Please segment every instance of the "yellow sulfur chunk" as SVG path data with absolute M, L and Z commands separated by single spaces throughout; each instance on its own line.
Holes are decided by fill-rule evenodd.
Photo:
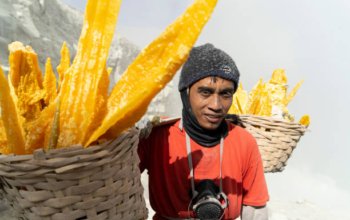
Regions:
M 307 127 L 309 126 L 310 122 L 310 116 L 309 115 L 305 115 L 303 116 L 302 116 L 299 122 L 301 124 Z
M 58 73 L 59 78 L 58 82 L 58 86 L 59 88 L 64 78 L 64 75 L 66 71 L 67 71 L 70 66 L 70 53 L 69 49 L 64 41 L 60 52 L 61 56 L 61 59 L 59 64 L 56 68 Z
M 48 145 L 51 132 L 51 129 L 55 114 L 56 110 L 56 102 L 53 102 L 43 110 L 38 118 L 32 121 L 27 124 L 27 132 L 25 138 L 25 148 L 27 153 L 31 153 L 36 149 L 43 148 L 43 147 Z
M 233 99 L 232 105 L 231 106 L 228 112 L 228 114 L 240 114 L 240 110 L 236 99 Z
M 272 104 L 270 94 L 266 86 L 266 84 L 264 84 L 260 92 L 259 96 L 255 97 L 258 99 L 254 102 L 257 102 L 257 105 L 255 109 L 255 113 L 256 115 L 265 116 L 270 116 L 271 114 L 272 108 Z
M 43 85 L 44 91 L 44 101 L 46 106 L 50 104 L 57 96 L 56 82 L 56 78 L 54 73 L 52 69 L 51 60 L 52 59 L 48 58 L 45 65 L 45 72 Z
M 15 90 L 11 82 L 10 75 L 9 73 L 8 75 L 8 83 L 10 90 L 10 94 L 15 105 L 15 107 L 17 111 L 17 115 L 19 122 L 19 123 L 21 126 L 23 128 L 25 124 L 25 118 L 23 117 L 19 114 L 17 105 L 18 101 L 17 94 L 16 96 Z
M 24 45 L 20 42 L 15 42 L 11 43 L 8 47 L 9 51 L 10 51 L 9 62 L 11 70 L 10 71 L 9 77 L 10 81 L 9 81 L 15 89 L 15 93 L 17 94 L 17 89 L 19 85 L 21 77 L 22 77 L 22 68 L 21 68 L 23 60 L 25 59 L 25 57 L 24 53 L 25 49 Z
M 38 62 L 37 54 L 28 46 L 24 47 L 22 43 L 18 42 L 14 42 L 9 45 L 10 56 L 9 57 L 10 70 L 9 75 L 11 86 L 13 86 L 15 93 L 17 97 L 17 101 L 16 105 L 21 116 L 24 117 L 26 123 L 35 119 L 39 116 L 42 106 L 41 102 L 43 97 L 42 84 L 42 74 L 39 67 Z
M 108 91 L 109 81 L 109 77 L 108 70 L 104 68 L 104 75 L 103 73 L 104 78 L 101 78 L 101 80 L 100 87 L 96 89 L 101 93 L 97 94 L 96 108 L 96 112 L 91 119 L 86 129 L 86 131 L 83 137 L 82 138 L 82 143 L 86 143 L 94 131 L 96 130 L 103 120 L 103 119 L 107 113 L 107 100 L 108 94 L 107 96 Z
M 65 147 L 74 144 L 83 144 L 93 130 L 99 126 L 106 112 L 109 81 L 108 74 L 106 70 L 106 62 L 110 46 L 114 32 L 121 1 L 119 0 L 108 0 L 102 1 L 88 0 L 86 8 L 84 22 L 82 32 L 79 40 L 77 52 L 72 65 L 64 74 L 64 78 L 60 90 L 59 94 L 61 102 L 60 111 L 60 129 L 58 141 L 58 147 Z
M 5 75 L 0 67 L 0 101 L 1 115 L 3 126 L 5 129 L 6 136 L 8 147 L 8 149 L 4 149 L 2 153 L 6 153 L 25 154 L 25 146 L 24 141 L 23 130 L 20 123 L 16 107 L 10 94 L 10 88 L 7 81 Z
M 294 121 L 294 116 L 289 113 L 287 107 L 289 103 L 293 98 L 300 87 L 302 85 L 303 81 L 299 82 L 293 89 L 287 97 L 287 78 L 284 70 L 282 69 L 278 69 L 273 72 L 270 82 L 266 84 L 269 91 L 269 95 L 271 99 L 272 103 L 272 112 L 271 116 L 277 118 L 283 119 L 289 121 Z
M 249 99 L 247 91 L 244 90 L 241 82 L 238 87 L 237 90 L 233 96 L 233 102 L 231 107 L 229 111 L 229 114 L 246 114 L 246 107 Z
M 268 83 L 266 83 L 266 89 L 268 90 L 268 94 L 272 103 L 272 111 L 270 116 L 280 119 L 287 119 L 289 122 L 291 118 L 285 105 L 284 104 L 287 92 L 287 78 L 284 70 L 282 69 L 276 69 L 272 74 L 272 76 Z
M 50 134 L 49 132 L 46 134 L 49 134 L 49 139 L 46 135 L 45 142 L 45 146 L 47 146 L 47 149 L 55 149 L 57 146 L 59 134 L 60 113 L 60 112 L 60 103 L 59 99 L 57 104 L 54 116 L 53 121 L 49 129 L 50 130 Z
M 270 80 L 267 84 L 266 82 L 266 88 L 269 92 L 271 99 L 273 105 L 281 107 L 281 110 L 284 105 L 284 101 L 286 96 L 287 90 L 287 78 L 283 69 L 278 69 L 274 71 Z
M 113 68 L 109 67 L 108 66 L 107 71 L 109 77 L 112 72 Z
M 249 97 L 247 97 L 246 92 L 242 88 L 241 83 L 233 98 L 233 102 L 231 107 L 228 113 L 235 114 L 248 114 L 264 116 L 270 116 L 274 118 L 281 119 L 286 121 L 293 122 L 295 117 L 289 113 L 287 107 L 289 103 L 293 98 L 300 87 L 304 81 L 299 82 L 287 96 L 287 82 L 288 80 L 285 73 L 284 69 L 276 69 L 272 74 L 271 79 L 265 84 L 261 78 L 249 94 Z M 307 123 L 307 119 L 305 119 L 304 123 Z
M 234 96 L 237 101 L 238 106 L 240 111 L 240 114 L 246 114 L 246 108 L 248 101 L 249 96 L 248 95 L 247 91 L 244 90 L 242 85 L 241 82 Z
M 303 83 L 303 81 L 300 81 L 292 90 L 285 99 L 284 101 L 284 105 L 287 106 L 294 97 L 296 94 L 298 90 L 301 86 Z
M 249 97 L 247 105 L 247 114 L 256 114 L 259 103 L 260 95 L 261 91 L 263 90 L 264 84 L 262 79 L 260 79 L 256 85 L 253 88 L 250 92 L 248 97 Z
M 172 78 L 178 69 L 187 58 L 190 51 L 204 26 L 208 20 L 218 0 L 196 0 L 187 10 L 156 39 L 140 53 L 134 61 L 127 69 L 115 86 L 108 100 L 108 112 L 101 125 L 93 134 L 87 143 L 85 143 L 86 146 L 96 140 L 108 130 L 112 137 L 116 137 L 119 133 L 132 126 L 144 115 L 148 106 L 152 99 Z
M 265 116 L 271 116 L 272 106 L 271 100 L 269 94 L 269 90 L 268 92 L 265 82 L 264 84 L 261 78 L 259 81 L 252 90 L 249 95 L 249 100 L 247 106 L 247 112 L 248 114 Z
M 270 78 L 269 83 L 273 84 L 286 85 L 288 80 L 286 76 L 285 71 L 284 69 L 277 69 L 272 73 L 271 80 Z
M 11 82 L 10 75 L 9 73 L 8 76 L 8 83 L 10 90 L 10 94 L 17 110 L 18 112 L 18 109 L 17 105 L 18 101 L 17 94 L 16 96 L 15 90 Z M 20 124 L 23 125 L 24 123 L 24 118 L 17 113 L 19 118 Z
M 11 153 L 11 151 L 9 147 L 8 146 L 6 134 L 5 127 L 4 127 L 2 118 L 0 116 L 0 154 L 7 154 Z M 1 107 L 0 110 L 1 112 Z

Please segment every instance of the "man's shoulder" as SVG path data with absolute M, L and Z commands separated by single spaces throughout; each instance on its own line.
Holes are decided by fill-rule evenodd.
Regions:
M 247 138 L 251 139 L 254 139 L 253 135 L 245 128 L 240 125 L 233 124 L 232 122 L 228 121 L 227 120 L 229 129 L 229 135 L 241 135 L 239 136 Z
M 229 132 L 247 133 L 245 132 L 247 132 L 245 128 L 243 126 L 235 124 L 228 120 L 226 120 L 226 122 L 228 125 Z
M 167 119 L 162 119 L 154 124 L 151 133 L 147 139 L 147 141 L 155 142 L 159 143 L 160 140 L 170 140 L 168 139 L 172 137 L 172 138 L 176 137 L 177 138 L 181 137 L 181 131 L 179 128 L 180 118 L 165 118 Z
M 165 118 L 159 119 L 159 121 L 154 124 L 153 130 L 156 131 L 160 132 L 165 131 L 169 131 L 167 130 L 173 129 L 178 126 L 180 122 L 180 118 L 178 117 L 175 117 L 171 118 Z

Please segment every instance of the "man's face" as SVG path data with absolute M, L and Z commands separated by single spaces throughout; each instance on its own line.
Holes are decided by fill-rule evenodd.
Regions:
M 234 91 L 234 86 L 233 82 L 217 77 L 211 77 L 211 76 L 202 79 L 193 84 L 190 88 L 189 95 L 189 99 L 190 103 L 193 113 L 200 125 L 202 127 L 209 130 L 214 130 L 218 128 L 228 111 L 232 103 L 232 98 Z

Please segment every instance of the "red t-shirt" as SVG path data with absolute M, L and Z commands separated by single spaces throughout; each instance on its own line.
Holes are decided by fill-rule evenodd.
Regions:
M 187 213 L 191 199 L 190 195 L 191 189 L 190 173 L 187 155 L 186 146 L 185 131 L 179 128 L 179 121 L 154 128 L 150 136 L 146 139 L 141 140 L 139 144 L 138 153 L 141 161 L 140 164 L 141 173 L 147 168 L 149 176 L 149 193 L 151 206 L 156 213 L 153 219 L 165 219 L 160 216 L 165 216 L 175 218 L 183 218 L 183 213 Z M 229 133 L 224 142 L 224 146 L 222 166 L 223 192 L 229 197 L 229 205 L 225 212 L 224 219 L 235 219 L 240 216 L 242 204 L 253 206 L 261 206 L 265 205 L 269 198 L 263 170 L 261 157 L 255 140 L 252 135 L 242 128 L 229 123 Z M 191 144 L 195 183 L 205 179 L 212 179 L 218 187 L 220 183 L 219 177 L 220 167 L 220 145 L 210 148 L 202 147 L 191 139 Z

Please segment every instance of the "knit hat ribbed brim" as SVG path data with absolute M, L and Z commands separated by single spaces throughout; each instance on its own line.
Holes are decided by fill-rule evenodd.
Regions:
M 238 85 L 239 79 L 240 74 L 232 58 L 228 54 L 221 50 L 215 47 L 211 44 L 208 43 L 201 46 L 195 47 L 192 49 L 186 62 L 182 68 L 178 89 L 181 91 L 189 87 L 196 82 L 206 77 L 211 76 L 216 76 L 233 82 L 236 90 Z

